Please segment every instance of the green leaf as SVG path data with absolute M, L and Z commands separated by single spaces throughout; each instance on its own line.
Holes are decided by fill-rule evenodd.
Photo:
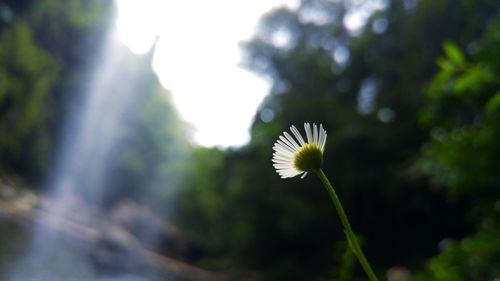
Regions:
M 474 67 L 469 69 L 462 75 L 458 78 L 454 86 L 454 90 L 458 93 L 463 93 L 469 90 L 473 90 L 478 88 L 482 85 L 489 82 L 493 79 L 493 75 L 489 72 L 478 67 Z
M 450 60 L 452 62 L 456 65 L 461 67 L 465 66 L 466 62 L 465 56 L 464 54 L 458 45 L 450 41 L 446 41 L 443 45 L 443 48 L 446 55 Z
M 455 65 L 449 60 L 445 58 L 438 58 L 437 63 L 437 64 L 443 71 L 454 72 L 456 69 Z
M 496 113 L 497 115 L 499 111 L 500 113 L 500 92 L 498 92 L 487 102 L 486 107 L 486 113 L 491 116 L 495 114 Z

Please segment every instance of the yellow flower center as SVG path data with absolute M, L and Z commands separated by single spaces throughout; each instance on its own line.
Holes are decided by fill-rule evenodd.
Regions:
M 311 144 L 307 143 L 301 147 L 299 151 L 295 154 L 294 159 L 294 166 L 297 170 L 307 172 L 317 172 L 321 167 L 323 163 L 323 154 L 320 147 L 316 144 Z

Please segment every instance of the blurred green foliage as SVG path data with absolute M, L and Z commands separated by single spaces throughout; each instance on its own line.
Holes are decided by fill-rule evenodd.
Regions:
M 47 149 L 50 144 L 50 138 L 48 134 L 48 127 L 50 90 L 54 85 L 60 70 L 58 65 L 50 54 L 39 46 L 29 25 L 24 22 L 19 22 L 4 30 L 0 36 L 0 136 L 0 159 L 1 157 L 0 169 L 12 168 L 12 171 L 17 171 L 28 165 L 25 170 L 29 174 L 35 174 L 46 170 L 44 166 L 48 159 Z M 24 157 L 30 154 L 34 157 Z
M 468 236 L 446 241 L 442 246 L 442 253 L 428 262 L 428 271 L 417 280 L 492 280 L 500 276 L 500 177 L 499 169 L 500 165 L 500 109 L 498 101 L 500 94 L 500 16 L 497 16 L 478 40 L 476 50 L 467 57 L 460 47 L 450 42 L 444 44 L 445 56 L 439 59 L 440 71 L 435 77 L 426 92 L 427 102 L 421 113 L 422 122 L 431 128 L 431 139 L 424 147 L 422 155 L 416 166 L 431 177 L 435 186 L 446 190 L 452 200 L 469 201 L 468 220 L 474 222 L 475 230 Z
M 75 98 L 80 94 L 84 77 L 90 62 L 89 57 L 97 52 L 99 46 L 91 42 L 98 41 L 103 36 L 104 22 L 109 12 L 110 4 L 102 1 L 67 1 L 63 4 L 59 1 L 45 0 L 43 1 L 1 1 L 0 34 L 0 137 L 0 173 L 16 174 L 30 183 L 41 183 L 47 177 L 54 160 L 54 152 L 63 120 L 68 117 L 67 112 Z M 88 19 L 76 21 L 76 17 Z

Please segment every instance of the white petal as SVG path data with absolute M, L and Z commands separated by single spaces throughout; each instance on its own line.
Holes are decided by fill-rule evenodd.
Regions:
M 273 150 L 277 152 L 283 152 L 285 154 L 290 154 L 288 155 L 293 156 L 295 152 L 292 152 L 290 148 L 281 144 L 276 143 L 273 147 Z
M 295 153 L 298 149 L 291 143 L 290 143 L 288 139 L 283 136 L 279 136 L 279 139 L 288 146 L 291 150 L 291 151 Z
M 279 173 L 284 174 L 291 174 L 291 175 L 300 173 L 300 172 L 291 167 L 287 167 L 285 168 L 281 168 L 277 169 Z
M 321 149 L 323 153 L 325 148 L 326 143 L 327 135 L 325 132 L 321 146 Z
M 291 166 L 291 163 L 287 161 L 285 162 L 286 161 L 281 161 L 273 159 L 272 161 L 274 166 L 274 164 L 282 165 L 286 165 Z
M 295 149 L 294 149 L 287 144 L 282 141 L 278 140 L 277 139 L 277 144 L 279 144 L 279 146 L 278 147 L 293 154 L 295 153 Z
M 271 161 L 273 162 L 273 166 L 276 165 L 287 165 L 289 167 L 294 167 L 292 166 L 294 165 L 289 162 L 283 162 Z
M 289 159 L 284 157 L 278 156 L 276 156 L 272 158 L 273 162 L 280 162 L 289 163 L 293 163 L 293 159 Z
M 310 145 L 312 142 L 312 135 L 310 125 L 309 123 L 304 123 L 304 127 L 306 132 L 307 140 L 307 141 Z
M 285 136 L 295 148 L 297 151 L 300 150 L 300 147 L 289 133 L 285 132 L 284 133 Z
M 301 135 L 300 133 L 295 126 L 291 126 L 290 129 L 299 142 L 302 147 L 305 143 L 304 140 Z
M 282 178 L 290 178 L 295 176 L 301 174 L 301 172 L 293 171 L 287 171 L 287 173 L 281 174 Z
M 285 157 L 292 157 L 293 154 L 290 153 L 286 151 L 277 151 L 275 152 L 277 156 L 278 155 Z
M 313 142 L 314 144 L 318 144 L 318 128 L 316 124 L 313 124 Z
M 286 161 L 293 162 L 294 160 L 293 158 L 287 155 L 276 153 L 274 154 L 273 155 L 273 159 L 278 159 Z
M 294 159 L 289 159 L 291 158 L 284 157 L 280 155 L 275 155 L 272 160 L 275 162 L 280 162 L 293 163 Z
M 323 152 L 324 152 L 324 148 L 326 143 L 326 139 L 327 135 L 325 130 L 323 128 L 322 123 L 320 126 L 320 138 L 319 145 L 322 151 Z
M 283 153 L 276 151 L 271 155 L 276 156 L 278 156 L 283 157 L 287 159 L 293 160 L 294 158 L 294 154 L 288 153 L 290 152 Z
M 273 167 L 278 170 L 287 169 L 291 168 L 291 165 L 290 165 L 286 163 L 273 163 Z

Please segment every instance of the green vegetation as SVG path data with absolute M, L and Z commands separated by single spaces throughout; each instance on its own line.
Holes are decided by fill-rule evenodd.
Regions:
M 479 40 L 480 47 L 468 57 L 460 47 L 450 42 L 444 44 L 445 56 L 439 59 L 440 71 L 434 78 L 426 93 L 427 103 L 422 111 L 421 118 L 424 125 L 432 127 L 431 138 L 426 145 L 417 166 L 421 171 L 430 176 L 435 187 L 446 190 L 451 200 L 461 200 L 469 203 L 467 218 L 474 227 L 474 231 L 466 236 L 448 240 L 442 246 L 442 253 L 429 261 L 427 273 L 421 276 L 422 280 L 489 280 L 500 276 L 500 192 L 500 175 L 497 170 L 500 165 L 500 126 L 498 121 L 500 116 L 500 62 L 500 39 L 498 35 L 500 28 L 500 17 L 497 17 L 488 27 Z

